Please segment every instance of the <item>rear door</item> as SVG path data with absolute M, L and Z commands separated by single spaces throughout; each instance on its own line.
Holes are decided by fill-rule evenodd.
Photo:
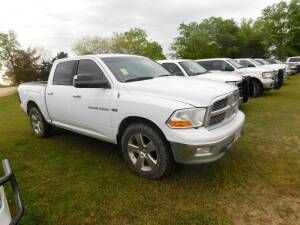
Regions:
M 52 120 L 59 123 L 71 125 L 73 120 L 72 115 L 71 104 L 73 88 L 73 76 L 75 71 L 75 67 L 76 61 L 74 60 L 72 61 L 67 61 L 59 62 L 56 67 L 54 73 L 52 83 L 47 86 L 46 93 L 46 102 L 48 111 Z
M 106 137 L 110 137 L 112 132 L 111 119 L 111 99 L 113 92 L 113 88 L 78 88 L 72 87 L 72 91 L 71 108 L 73 113 L 74 119 L 74 125 L 79 128 L 86 130 L 91 131 Z M 87 74 L 95 77 L 94 80 L 108 80 L 104 74 L 100 66 L 95 60 L 91 59 L 81 59 L 78 63 L 76 74 L 85 75 Z

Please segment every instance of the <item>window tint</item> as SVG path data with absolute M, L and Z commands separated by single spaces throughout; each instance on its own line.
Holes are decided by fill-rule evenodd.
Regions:
M 184 74 L 181 70 L 176 64 L 172 63 L 163 63 L 162 66 L 172 74 L 176 75 L 177 76 L 184 76 Z
M 242 66 L 247 67 L 251 66 L 251 65 L 248 61 L 244 60 L 239 60 L 239 62 Z
M 207 70 L 213 70 L 212 66 L 212 62 L 210 61 L 197 61 L 198 64 L 202 66 Z
M 208 72 L 207 71 L 207 70 L 200 65 L 194 61 L 181 61 L 183 62 L 179 62 L 179 63 L 181 66 L 189 76 L 193 76 L 200 75 Z
M 293 62 L 300 62 L 300 57 L 298 58 L 290 58 L 290 60 L 288 61 Z
M 75 62 L 76 61 L 67 61 L 65 62 L 61 62 L 57 64 L 56 69 L 54 75 L 53 81 L 53 85 L 72 85 L 73 70 Z
M 222 70 L 222 68 L 223 62 L 218 60 L 216 61 L 212 61 L 212 70 Z
M 97 64 L 93 61 L 89 59 L 82 59 L 84 60 L 80 60 L 78 66 L 77 74 L 84 75 L 92 75 L 94 78 L 94 80 L 104 80 L 105 78 L 105 77 L 102 71 Z

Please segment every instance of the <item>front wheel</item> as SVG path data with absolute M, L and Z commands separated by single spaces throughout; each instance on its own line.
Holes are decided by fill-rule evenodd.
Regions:
M 141 176 L 145 177 L 149 179 L 159 179 L 170 174 L 174 166 L 174 162 L 172 154 L 169 146 L 167 142 L 163 136 L 153 127 L 149 125 L 140 123 L 136 123 L 129 126 L 125 131 L 122 137 L 121 141 L 122 151 L 123 157 L 129 168 L 135 173 Z
M 43 116 L 40 111 L 37 107 L 32 107 L 29 112 L 29 115 L 32 128 L 34 135 L 40 138 L 43 138 L 51 135 L 53 131 L 53 127 L 46 122 Z
M 253 92 L 252 97 L 257 97 L 263 94 L 264 90 L 264 88 L 262 84 L 259 82 L 261 81 L 255 80 L 252 81 L 253 87 Z

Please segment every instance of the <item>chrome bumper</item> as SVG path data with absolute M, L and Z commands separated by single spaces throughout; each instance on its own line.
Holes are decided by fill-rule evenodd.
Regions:
M 174 160 L 179 163 L 188 164 L 200 164 L 215 161 L 222 157 L 230 148 L 234 142 L 238 140 L 241 135 L 242 127 L 240 128 L 230 135 L 213 142 L 203 144 L 199 145 L 190 145 L 173 142 L 171 142 L 171 146 L 173 153 Z

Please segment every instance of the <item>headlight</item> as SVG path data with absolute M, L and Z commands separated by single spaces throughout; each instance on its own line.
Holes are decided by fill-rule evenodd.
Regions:
M 203 126 L 205 118 L 206 112 L 206 108 L 193 108 L 191 109 L 184 109 L 175 111 L 168 120 L 167 123 L 167 125 L 171 128 L 187 128 L 198 127 Z
M 273 78 L 273 72 L 263 72 L 262 75 L 262 77 L 266 79 L 269 78 Z

